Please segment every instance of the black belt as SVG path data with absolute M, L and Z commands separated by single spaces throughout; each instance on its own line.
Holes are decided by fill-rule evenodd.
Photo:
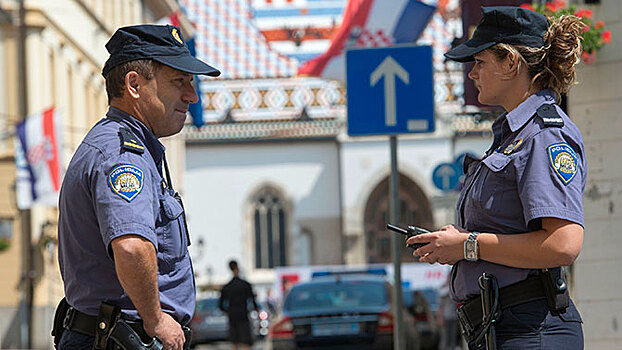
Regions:
M 537 300 L 546 298 L 545 290 L 542 282 L 542 278 L 539 275 L 531 276 L 524 280 L 508 286 L 499 289 L 499 303 L 502 310 L 513 306 Z M 459 321 L 462 326 L 464 332 L 467 337 L 481 325 L 483 314 L 480 296 L 469 300 L 459 307 L 457 311 Z
M 73 307 L 70 307 L 65 316 L 63 324 L 64 328 L 86 335 L 95 336 L 97 324 L 97 316 L 88 315 L 79 311 Z M 151 338 L 146 332 L 143 327 L 143 323 L 139 321 L 126 321 L 124 322 L 131 326 L 144 342 L 148 342 Z

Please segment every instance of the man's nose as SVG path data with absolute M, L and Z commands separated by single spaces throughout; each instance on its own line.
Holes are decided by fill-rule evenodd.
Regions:
M 189 104 L 196 103 L 198 100 L 198 96 L 196 92 L 192 83 L 189 83 L 182 96 L 182 99 L 186 102 L 191 103 Z

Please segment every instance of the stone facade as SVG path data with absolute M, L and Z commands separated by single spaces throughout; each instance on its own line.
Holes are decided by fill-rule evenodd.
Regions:
M 574 265 L 573 295 L 584 321 L 585 349 L 619 349 L 622 338 L 622 275 L 619 271 L 622 261 L 622 237 L 619 232 L 622 222 L 622 167 L 620 151 L 622 147 L 622 119 L 619 114 L 622 109 L 622 2 L 615 0 L 602 0 L 598 5 L 580 5 L 594 11 L 594 18 L 605 21 L 607 27 L 612 33 L 612 42 L 598 53 L 596 61 L 590 65 L 580 64 L 577 77 L 578 83 L 571 91 L 568 98 L 570 115 L 583 133 L 588 164 L 588 178 L 584 198 L 585 220 L 585 234 L 582 252 Z

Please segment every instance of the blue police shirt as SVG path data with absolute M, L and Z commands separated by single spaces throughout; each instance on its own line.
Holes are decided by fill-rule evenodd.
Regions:
M 97 315 L 101 301 L 105 301 L 121 307 L 125 318 L 136 320 L 139 316 L 129 297 L 124 291 L 116 275 L 110 242 L 117 237 L 130 234 L 140 236 L 152 243 L 157 253 L 159 297 L 162 309 L 182 324 L 187 324 L 193 315 L 195 304 L 195 288 L 193 270 L 187 248 L 186 228 L 181 215 L 183 208 L 165 182 L 162 176 L 162 164 L 165 148 L 144 124 L 121 110 L 111 107 L 107 115 L 91 129 L 74 154 L 64 178 L 59 198 L 59 263 L 64 282 L 67 301 L 78 310 L 89 315 Z M 122 145 L 120 134 L 126 127 L 138 139 L 134 147 L 144 152 L 132 152 Z
M 543 90 L 529 97 L 515 109 L 499 117 L 493 124 L 494 143 L 482 159 L 466 158 L 464 164 L 466 179 L 457 206 L 459 216 L 458 225 L 469 231 L 487 232 L 501 234 L 519 234 L 541 229 L 541 217 L 551 217 L 563 219 L 583 225 L 583 210 L 582 201 L 587 175 L 587 168 L 583 143 L 580 131 L 564 112 L 555 104 L 554 93 L 549 90 Z M 520 281 L 540 270 L 516 268 L 480 260 L 475 262 L 461 260 L 452 268 L 451 296 L 458 301 L 464 301 L 481 293 L 476 281 L 485 271 L 496 276 L 501 287 Z

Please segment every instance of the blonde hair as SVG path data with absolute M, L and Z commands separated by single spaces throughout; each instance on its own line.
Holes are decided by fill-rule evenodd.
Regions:
M 517 62 L 512 71 L 518 73 L 524 64 L 531 80 L 530 87 L 538 89 L 551 89 L 556 93 L 557 101 L 561 100 L 560 95 L 569 91 L 575 80 L 575 67 L 580 61 L 582 50 L 580 34 L 584 25 L 577 16 L 565 15 L 555 19 L 549 18 L 551 24 L 544 36 L 544 46 L 537 48 L 522 46 L 514 46 L 506 44 L 497 44 L 489 49 L 499 60 L 508 57 Z

